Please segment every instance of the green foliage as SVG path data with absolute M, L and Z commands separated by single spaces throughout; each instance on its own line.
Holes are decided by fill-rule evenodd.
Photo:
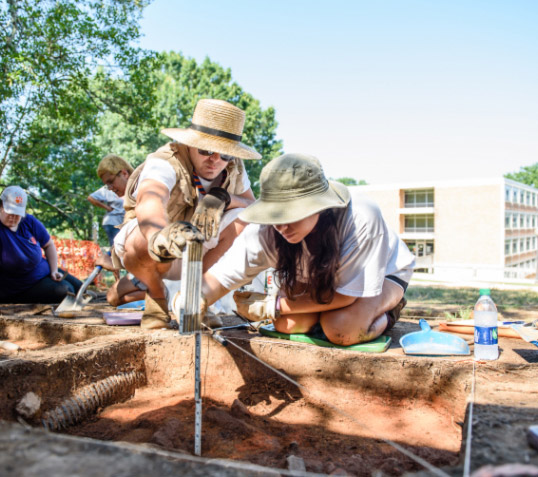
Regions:
M 258 161 L 250 160 L 244 161 L 256 195 L 259 189 L 259 174 L 264 164 L 281 153 L 282 142 L 275 139 L 277 125 L 274 108 L 261 109 L 259 102 L 232 80 L 231 71 L 222 67 L 206 58 L 201 64 L 176 52 L 160 53 L 155 62 L 150 81 L 154 86 L 152 94 L 155 98 L 154 102 L 148 105 L 148 113 L 153 119 L 145 124 L 134 125 L 125 120 L 120 114 L 108 112 L 100 118 L 101 131 L 95 142 L 102 151 L 115 153 L 125 158 L 135 166 L 141 163 L 149 153 L 170 140 L 159 132 L 163 128 L 188 126 L 197 101 L 203 98 L 210 98 L 226 100 L 245 111 L 246 117 L 242 142 L 256 149 L 264 158 Z
M 426 286 L 410 286 L 406 292 L 406 297 L 413 302 L 419 302 L 425 304 L 459 304 L 463 307 L 469 309 L 473 307 L 479 296 L 479 290 L 472 288 L 461 288 Z M 533 306 L 538 306 L 538 295 L 536 291 L 491 289 L 491 296 L 498 308 Z
M 42 200 L 30 202 L 34 212 L 53 233 L 68 228 L 78 237 L 89 239 L 94 210 L 88 207 L 86 195 L 102 185 L 95 175 L 95 168 L 102 155 L 95 143 L 99 117 L 106 111 L 118 111 L 133 124 L 150 121 L 144 104 L 151 98 L 152 85 L 148 75 L 154 55 L 130 46 L 139 37 L 138 22 L 144 2 L 129 2 L 82 0 L 64 0 L 29 2 L 8 1 L 0 3 L 0 75 L 0 129 L 0 172 L 4 184 L 20 184 Z M 45 201 L 50 202 L 54 207 L 47 206 Z
M 454 312 L 456 313 L 452 313 L 445 311 L 444 314 L 446 321 L 465 320 L 470 319 L 472 318 L 472 314 L 473 308 L 471 307 L 464 307 Z
M 3 133 L 0 137 L 0 176 L 14 159 L 18 145 L 28 139 L 30 125 L 45 111 L 49 116 L 66 121 L 75 122 L 79 113 L 78 106 L 81 99 L 86 103 L 93 103 L 93 108 L 100 109 L 105 96 L 117 93 L 119 102 L 130 98 L 121 96 L 126 90 L 114 91 L 115 79 L 126 75 L 128 71 L 136 73 L 128 80 L 136 81 L 140 51 L 130 46 L 132 41 L 139 37 L 138 22 L 141 10 L 139 4 L 132 2 L 81 0 L 43 0 L 35 2 L 22 2 L 14 0 L 0 1 L 0 75 L 0 129 Z M 101 89 L 91 89 L 90 78 L 95 74 L 98 67 L 102 67 L 100 77 Z
M 349 177 L 344 177 L 335 179 L 333 179 L 347 186 L 363 185 L 367 185 L 367 182 L 361 179 L 362 180 L 357 181 L 356 179 Z
M 106 153 L 120 154 L 135 166 L 169 139 L 158 132 L 164 127 L 184 127 L 188 125 L 196 102 L 201 98 L 214 98 L 227 100 L 247 112 L 243 141 L 259 151 L 265 159 L 258 161 L 245 161 L 255 192 L 259 186 L 257 182 L 263 164 L 280 153 L 282 143 L 275 139 L 276 124 L 274 108 L 261 109 L 259 102 L 232 80 L 231 71 L 207 59 L 200 64 L 177 53 L 154 54 L 131 46 L 139 36 L 138 21 L 146 1 L 87 0 L 43 0 L 35 2 L 0 1 L 0 137 L 0 176 L 4 185 L 19 184 L 36 197 L 30 201 L 30 210 L 54 233 L 90 239 L 92 222 L 99 221 L 104 211 L 89 205 L 87 196 L 102 185 L 96 174 L 97 164 Z
M 534 165 L 522 167 L 519 172 L 505 174 L 505 177 L 531 186 L 538 187 L 538 163 L 535 163 Z

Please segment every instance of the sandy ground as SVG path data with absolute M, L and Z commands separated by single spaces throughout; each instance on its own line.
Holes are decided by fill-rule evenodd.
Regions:
M 469 399 L 473 399 L 472 454 L 473 468 L 514 462 L 538 464 L 538 453 L 526 444 L 525 429 L 538 420 L 538 348 L 517 339 L 502 339 L 500 360 L 489 363 L 473 363 L 471 357 L 447 360 L 406 357 L 397 343 L 401 334 L 417 330 L 416 317 L 440 318 L 447 307 L 425 307 L 411 303 L 406 312 L 408 319 L 400 322 L 391 334 L 394 342 L 388 352 L 378 356 L 359 353 L 348 354 L 306 345 L 292 347 L 285 342 L 268 345 L 255 334 L 242 331 L 229 332 L 252 351 L 281 363 L 283 369 L 312 389 L 322 385 L 315 374 L 324 374 L 323 403 L 269 372 L 258 370 L 250 361 L 216 345 L 212 359 L 216 366 L 213 377 L 204 375 L 208 388 L 203 391 L 203 426 L 202 455 L 207 458 L 233 459 L 281 469 L 289 467 L 290 455 L 302 459 L 307 471 L 330 474 L 369 475 L 374 468 L 390 476 L 421 470 L 420 466 L 390 446 L 388 440 L 397 442 L 438 468 L 459 469 L 463 462 L 466 434 L 469 428 L 465 422 Z M 1 310 L 0 331 L 15 320 L 25 331 L 10 338 L 23 350 L 0 354 L 0 378 L 7 378 L 0 393 L 0 402 L 4 402 L 2 419 L 14 420 L 13 403 L 28 390 L 40 385 L 43 395 L 51 393 L 49 407 L 57 404 L 76 387 L 107 377 L 112 367 L 116 371 L 135 370 L 146 373 L 150 385 L 139 387 L 133 397 L 123 402 L 101 407 L 96 415 L 64 431 L 71 435 L 139 444 L 174 452 L 192 454 L 194 438 L 194 407 L 191 371 L 192 361 L 181 368 L 177 364 L 189 350 L 177 348 L 170 331 L 148 333 L 136 328 L 105 327 L 99 315 L 104 306 L 98 304 L 87 309 L 75 320 L 56 320 L 46 307 L 5 307 Z M 536 310 L 508 311 L 510 318 L 518 316 L 530 320 L 538 318 Z M 181 374 L 189 382 L 181 390 L 173 385 Z M 453 389 L 441 389 L 449 380 Z M 336 412 L 329 406 L 334 403 L 342 413 Z M 222 375 L 223 381 L 216 382 L 216 375 Z M 241 369 L 241 376 L 235 377 L 236 369 Z M 373 377 L 360 381 L 370 372 Z

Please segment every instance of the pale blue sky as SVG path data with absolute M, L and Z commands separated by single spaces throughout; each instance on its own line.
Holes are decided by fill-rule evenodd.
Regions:
M 156 0 L 144 11 L 141 46 L 159 51 L 174 50 L 200 61 L 206 57 L 231 70 L 234 80 L 260 101 L 263 107 L 274 106 L 279 124 L 277 135 L 283 140 L 285 152 L 311 153 L 322 161 L 327 175 L 333 177 L 351 176 L 371 183 L 434 180 L 500 176 L 538 162 L 538 1 L 530 0 L 384 0 L 357 1 L 275 0 L 270 1 Z

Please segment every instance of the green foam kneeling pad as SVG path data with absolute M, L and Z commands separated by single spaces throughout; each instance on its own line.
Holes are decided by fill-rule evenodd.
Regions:
M 270 337 L 283 339 L 295 342 L 299 342 L 317 345 L 318 346 L 364 352 L 380 353 L 385 351 L 390 345 L 391 341 L 391 337 L 382 335 L 372 341 L 348 346 L 342 346 L 334 344 L 326 340 L 317 338 L 307 334 L 303 334 L 299 333 L 295 334 L 287 334 L 276 331 L 273 324 L 260 326 L 259 331 L 262 335 Z

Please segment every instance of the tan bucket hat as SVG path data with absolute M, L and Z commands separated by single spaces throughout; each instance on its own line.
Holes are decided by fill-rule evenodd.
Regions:
M 252 223 L 274 225 L 293 223 L 329 208 L 343 208 L 347 206 L 350 200 L 350 195 L 346 186 L 338 182 L 328 181 L 325 177 L 319 160 L 313 156 L 298 154 L 285 154 L 270 161 L 262 170 L 260 177 L 260 199 L 246 208 L 239 216 L 241 220 Z
M 161 131 L 165 135 L 185 145 L 236 157 L 243 159 L 260 159 L 261 155 L 254 149 L 240 142 L 242 138 L 243 129 L 245 121 L 245 112 L 226 101 L 214 99 L 200 99 L 196 105 L 190 126 L 186 129 L 174 128 L 168 128 Z

